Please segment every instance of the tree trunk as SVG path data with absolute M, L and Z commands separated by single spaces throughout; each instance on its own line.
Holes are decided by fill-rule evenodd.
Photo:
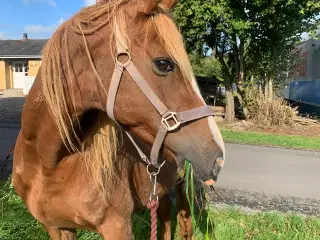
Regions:
M 244 73 L 245 75 L 244 70 L 244 50 L 245 52 L 244 47 L 244 40 L 242 39 L 240 40 L 239 51 L 239 78 L 238 80 L 240 85 L 242 85 L 244 82 L 244 77 L 245 79 Z
M 263 95 L 263 89 L 262 85 L 260 85 L 258 86 L 259 92 L 259 96 Z
M 232 89 L 229 85 L 227 88 L 226 86 L 226 115 L 225 119 L 227 123 L 231 123 L 234 122 L 234 118 L 235 114 L 234 109 L 234 99 L 232 91 Z
M 232 78 L 229 72 L 229 68 L 226 62 L 224 61 L 223 56 L 224 55 L 218 55 L 218 59 L 221 65 L 222 74 L 224 79 L 224 83 L 226 90 L 226 97 L 225 95 L 226 103 L 226 115 L 225 119 L 227 123 L 231 123 L 234 122 L 235 115 L 234 106 L 234 99 L 232 91 Z
M 239 47 L 237 44 L 237 40 L 236 36 L 234 36 L 234 40 L 235 42 L 234 46 L 235 52 L 235 68 L 238 76 L 237 80 L 238 98 L 243 110 L 243 113 L 246 120 L 248 116 L 248 110 L 245 103 L 244 98 L 245 100 L 245 90 L 243 86 L 245 78 L 244 65 L 244 50 L 245 52 L 244 44 L 244 40 L 242 39 L 240 39 Z
M 271 100 L 273 100 L 273 80 L 271 79 L 269 79 L 268 84 L 268 98 Z
M 246 108 L 246 103 L 243 97 L 244 95 L 242 96 L 241 94 L 237 94 L 238 99 L 240 104 L 241 104 L 243 113 L 245 119 L 248 119 L 249 112 L 247 106 Z M 244 94 L 244 89 L 243 92 Z
M 264 93 L 265 97 L 266 98 L 270 100 L 274 99 L 273 98 L 273 81 L 272 79 L 268 79 L 266 84 L 265 85 L 265 89 Z
M 264 96 L 265 98 L 269 98 L 268 93 L 269 95 L 268 84 L 269 83 L 265 83 L 264 86 Z

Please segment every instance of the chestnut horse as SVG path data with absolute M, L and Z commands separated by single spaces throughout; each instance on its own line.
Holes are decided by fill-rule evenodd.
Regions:
M 177 1 L 171 0 L 110 0 L 84 9 L 60 26 L 48 42 L 43 52 L 43 61 L 40 71 L 26 100 L 22 115 L 22 125 L 15 147 L 13 167 L 13 185 L 33 216 L 43 224 L 52 239 L 76 239 L 75 229 L 85 229 L 97 232 L 106 239 L 132 239 L 132 217 L 135 210 L 147 205 L 149 201 L 159 201 L 158 215 L 161 225 L 161 239 L 171 239 L 170 226 L 170 211 L 171 203 L 167 192 L 176 186 L 185 158 L 193 164 L 197 178 L 207 185 L 214 184 L 223 165 L 225 153 L 223 141 L 219 130 L 213 118 L 213 112 L 204 102 L 199 92 L 181 36 L 169 13 Z M 178 219 L 181 234 L 184 239 L 192 239 L 191 221 L 188 205 L 183 192 L 180 188 L 178 194 Z

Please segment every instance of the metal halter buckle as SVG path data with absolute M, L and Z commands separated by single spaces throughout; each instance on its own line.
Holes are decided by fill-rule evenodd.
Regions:
M 179 122 L 177 118 L 177 113 L 173 112 L 169 112 L 169 115 L 165 116 L 167 117 L 162 117 L 162 124 L 166 127 L 167 131 L 172 131 L 178 128 L 181 124 L 180 120 Z M 176 123 L 172 126 L 170 126 L 169 121 L 172 120 Z

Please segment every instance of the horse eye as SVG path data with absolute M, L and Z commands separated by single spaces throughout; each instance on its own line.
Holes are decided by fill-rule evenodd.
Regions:
M 174 70 L 175 66 L 174 62 L 170 59 L 166 58 L 158 58 L 153 61 L 154 66 L 155 66 L 154 70 L 156 74 L 161 75 L 166 75 Z

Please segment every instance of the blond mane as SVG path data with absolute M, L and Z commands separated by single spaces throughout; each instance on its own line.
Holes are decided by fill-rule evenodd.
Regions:
M 85 163 L 94 182 L 100 186 L 103 190 L 108 189 L 109 195 L 112 192 L 110 188 L 116 184 L 111 183 L 119 177 L 117 167 L 115 163 L 119 146 L 119 138 L 121 137 L 112 121 L 108 117 L 105 113 L 100 113 L 91 130 L 84 140 L 80 140 L 76 133 L 76 127 L 79 127 L 79 120 L 75 110 L 74 96 L 72 94 L 73 79 L 68 48 L 69 32 L 75 32 L 81 35 L 92 70 L 96 77 L 98 85 L 107 93 L 107 91 L 102 84 L 102 80 L 94 65 L 86 39 L 87 35 L 95 34 L 100 29 L 105 26 L 112 23 L 115 15 L 121 32 L 130 47 L 130 39 L 128 39 L 126 26 L 125 15 L 122 10 L 122 6 L 129 2 L 128 0 L 116 0 L 83 9 L 69 20 L 59 27 L 48 42 L 43 52 L 43 62 L 41 70 L 42 77 L 43 91 L 47 104 L 64 143 L 70 152 L 79 152 L 83 155 Z M 155 12 L 149 19 L 150 22 L 149 26 L 154 26 L 164 48 L 177 64 L 188 86 L 195 86 L 195 80 L 189 59 L 185 50 L 181 34 L 163 6 L 159 4 L 158 8 Z M 115 46 L 115 41 L 114 36 L 110 36 L 110 48 L 113 54 Z M 62 69 L 65 69 L 66 73 L 62 74 Z

